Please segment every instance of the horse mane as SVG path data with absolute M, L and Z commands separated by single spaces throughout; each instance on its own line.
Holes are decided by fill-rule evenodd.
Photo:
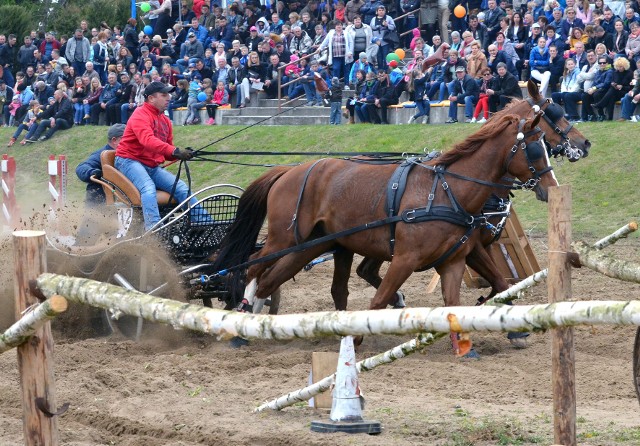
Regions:
M 498 113 L 477 131 L 460 143 L 456 144 L 452 150 L 446 152 L 441 156 L 430 162 L 431 165 L 443 165 L 447 166 L 473 153 L 485 142 L 489 139 L 498 136 L 510 125 L 520 121 L 520 117 L 512 114 L 506 114 Z

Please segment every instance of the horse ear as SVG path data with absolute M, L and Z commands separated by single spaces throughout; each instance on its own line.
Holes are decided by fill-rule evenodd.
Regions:
M 536 102 L 540 100 L 540 95 L 537 84 L 532 80 L 530 78 L 527 83 L 527 87 L 529 95 L 532 100 Z
M 535 128 L 538 124 L 542 116 L 542 113 L 536 113 L 533 118 L 530 119 L 526 121 L 524 128 L 527 132 Z

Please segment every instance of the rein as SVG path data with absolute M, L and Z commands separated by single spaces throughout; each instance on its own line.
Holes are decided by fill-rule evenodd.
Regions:
M 393 215 L 298 244 L 282 250 L 215 272 L 210 275 L 202 275 L 198 281 L 205 283 L 216 277 L 225 276 L 234 271 L 241 270 L 254 265 L 267 262 L 329 242 L 366 230 L 394 224 L 402 221 L 409 224 L 430 221 L 444 221 L 468 228 L 465 234 L 443 254 L 433 262 L 420 269 L 424 270 L 439 266 L 443 262 L 468 240 L 473 230 L 485 226 L 494 233 L 500 231 L 500 227 L 493 226 L 488 220 L 492 215 L 472 215 L 465 211 L 456 199 L 445 180 L 444 175 L 449 175 L 456 178 L 494 188 L 517 189 L 532 189 L 537 185 L 541 175 L 553 169 L 549 166 L 538 173 L 533 166 L 528 151 L 528 145 L 525 138 L 542 133 L 541 140 L 544 134 L 538 127 L 524 135 L 522 131 L 526 121 L 522 118 L 519 123 L 517 139 L 509 154 L 505 168 L 510 164 L 518 149 L 522 149 L 534 178 L 524 182 L 513 180 L 516 185 L 509 185 L 482 180 L 447 171 L 445 167 L 439 166 L 424 165 L 421 161 L 411 158 L 404 162 L 413 163 L 434 172 L 435 176 L 427 206 L 411 209 L 406 209 L 399 214 Z M 452 207 L 438 206 L 433 206 L 436 189 L 439 183 L 450 200 Z M 296 211 L 293 216 L 290 228 L 296 226 L 297 220 L 297 210 L 301 202 L 305 184 L 313 168 L 322 160 L 318 160 L 307 170 L 299 196 Z M 299 238 L 297 232 L 295 236 L 297 242 Z

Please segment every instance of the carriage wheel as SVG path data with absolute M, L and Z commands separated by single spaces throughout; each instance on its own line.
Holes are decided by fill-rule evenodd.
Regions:
M 633 357 L 633 376 L 634 384 L 638 400 L 640 401 L 640 328 L 637 328 L 636 335 L 634 344 Z
M 93 276 L 94 280 L 110 283 L 156 296 L 185 301 L 184 291 L 179 283 L 179 278 L 175 267 L 167 257 L 166 251 L 161 248 L 133 243 L 123 243 L 107 252 L 100 261 Z M 143 322 L 142 318 L 125 315 L 115 318 L 111 310 L 105 310 L 106 317 L 112 329 L 120 331 L 124 336 L 130 339 L 139 340 L 144 328 L 152 324 Z

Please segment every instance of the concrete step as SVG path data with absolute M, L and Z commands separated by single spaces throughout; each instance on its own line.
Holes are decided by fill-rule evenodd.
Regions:
M 281 115 L 262 122 L 261 125 L 329 125 L 329 109 L 325 109 L 327 110 L 326 116 L 291 116 Z M 218 120 L 216 122 L 222 125 L 251 125 L 256 123 L 265 119 L 266 116 L 258 115 L 229 116 L 225 115 Z
M 223 118 L 234 116 L 272 116 L 281 113 L 286 116 L 289 113 L 299 115 L 312 117 L 329 115 L 330 107 L 312 107 L 303 105 L 295 108 L 289 107 L 284 107 L 280 109 L 277 107 L 252 107 L 240 109 L 236 108 L 219 110 L 219 114 Z

